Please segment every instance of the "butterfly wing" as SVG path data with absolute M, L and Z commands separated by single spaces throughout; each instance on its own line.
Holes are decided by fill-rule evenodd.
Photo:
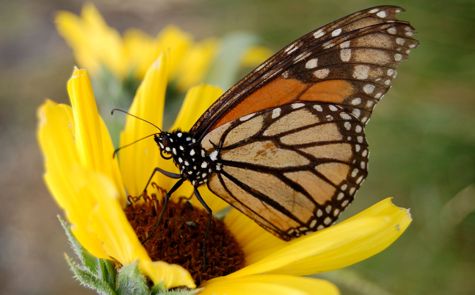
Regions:
M 352 200 L 357 189 L 366 176 L 368 150 L 363 130 L 375 105 L 388 90 L 396 73 L 396 67 L 418 43 L 412 38 L 413 29 L 408 23 L 394 18 L 403 9 L 393 6 L 380 6 L 357 12 L 320 28 L 305 35 L 278 52 L 225 93 L 202 115 L 190 131 L 209 153 L 217 151 L 220 166 L 210 178 L 208 186 L 214 193 L 253 219 L 263 227 L 285 240 L 331 225 Z
M 350 112 L 364 123 L 368 120 L 374 106 L 387 91 L 396 75 L 396 67 L 409 53 L 411 48 L 417 47 L 417 41 L 412 38 L 413 29 L 407 22 L 396 20 L 396 14 L 403 9 L 395 6 L 380 6 L 360 11 L 326 25 L 301 37 L 278 52 L 222 95 L 200 118 L 191 130 L 200 140 L 211 130 L 245 115 L 281 105 L 298 101 L 328 102 L 337 103 Z
M 251 114 L 220 126 L 207 134 L 202 142 L 204 148 L 209 152 L 218 150 L 219 171 L 213 174 L 208 183 L 210 190 L 230 204 L 253 219 L 263 227 L 280 237 L 287 240 L 331 225 L 350 202 L 366 175 L 368 150 L 363 131 L 363 124 L 339 106 L 334 104 L 306 102 L 289 104 Z

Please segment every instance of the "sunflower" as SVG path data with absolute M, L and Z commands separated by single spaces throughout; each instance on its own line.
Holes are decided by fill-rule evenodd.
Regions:
M 169 58 L 169 75 L 174 81 L 178 89 L 182 91 L 196 85 L 205 79 L 210 73 L 214 61 L 218 56 L 224 41 L 216 38 L 207 38 L 196 42 L 190 34 L 175 26 L 167 26 L 154 37 L 138 29 L 127 29 L 122 36 L 117 30 L 108 25 L 94 5 L 89 3 L 84 5 L 80 16 L 67 11 L 62 11 L 57 14 L 55 20 L 58 31 L 73 50 L 76 60 L 80 66 L 89 70 L 93 76 L 97 76 L 104 68 L 119 80 L 130 78 L 141 80 L 149 67 L 157 57 L 160 52 L 167 51 Z M 256 38 L 251 42 L 245 45 L 234 46 L 234 51 L 238 53 L 241 66 L 252 67 L 262 62 L 273 53 L 267 48 L 262 46 L 254 46 Z M 241 49 L 236 51 L 236 47 Z
M 411 221 L 409 210 L 397 207 L 387 198 L 356 215 L 333 226 L 288 242 L 284 242 L 267 232 L 235 209 L 223 209 L 228 205 L 204 189 L 203 196 L 210 207 L 225 217 L 214 218 L 205 251 L 195 251 L 198 256 L 193 256 L 192 251 L 202 245 L 205 213 L 199 205 L 177 196 L 192 196 L 192 185 L 182 187 L 176 192 L 160 223 L 169 225 L 165 233 L 143 218 L 153 219 L 150 209 L 156 213 L 163 192 L 170 189 L 172 181 L 163 176 L 155 176 L 147 196 L 141 195 L 152 170 L 156 167 L 175 172 L 173 163 L 160 157 L 159 150 L 151 139 L 146 139 L 120 150 L 119 159 L 112 157 L 114 149 L 107 128 L 99 114 L 88 74 L 85 69 L 75 69 L 67 85 L 71 106 L 47 100 L 39 109 L 38 139 L 45 159 L 45 182 L 56 201 L 64 211 L 75 239 L 95 258 L 114 261 L 114 267 L 121 270 L 135 264 L 139 271 L 148 278 L 149 285 L 160 286 L 155 291 L 181 287 L 184 294 L 339 294 L 338 288 L 326 280 L 305 276 L 343 268 L 375 255 L 389 246 L 405 231 Z M 160 127 L 162 126 L 166 86 L 169 75 L 169 64 L 165 55 L 161 55 L 148 70 L 137 92 L 129 112 Z M 221 90 L 212 86 L 203 85 L 190 89 L 172 128 L 188 130 L 204 110 L 221 94 Z M 125 145 L 157 131 L 154 127 L 129 115 L 121 135 L 121 144 Z M 210 265 L 215 260 L 225 261 L 224 270 L 215 271 Z M 177 231 L 185 228 L 200 231 L 198 235 L 186 235 Z M 152 246 L 156 240 L 161 243 L 158 252 L 166 255 L 157 255 Z M 174 219 L 171 213 L 178 211 L 180 217 L 188 220 Z M 179 259 L 162 261 L 160 257 L 173 257 Z M 193 262 L 182 261 L 186 253 Z M 216 249 L 212 245 L 227 242 Z M 141 200 L 135 200 L 131 196 L 141 196 Z M 195 241 L 191 240 L 193 236 L 199 236 Z M 217 238 L 225 239 L 218 243 Z

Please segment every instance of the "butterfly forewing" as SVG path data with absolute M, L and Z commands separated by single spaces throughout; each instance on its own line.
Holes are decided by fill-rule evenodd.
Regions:
M 339 106 L 334 104 L 305 102 L 289 104 L 245 116 L 220 126 L 205 136 L 201 143 L 208 153 L 217 150 L 220 170 L 212 176 L 208 183 L 209 188 L 216 194 L 270 231 L 287 240 L 331 225 L 352 200 L 354 194 L 366 175 L 368 150 L 363 131 L 363 124 Z
M 202 116 L 193 127 L 191 131 L 201 138 L 212 129 L 243 116 L 279 105 L 300 101 L 330 102 L 339 104 L 363 122 L 367 121 L 374 106 L 389 88 L 396 73 L 395 69 L 400 62 L 418 42 L 412 38 L 413 29 L 408 23 L 394 19 L 396 14 L 402 10 L 399 6 L 381 6 L 360 11 L 324 26 L 301 37 L 275 54 L 224 94 Z

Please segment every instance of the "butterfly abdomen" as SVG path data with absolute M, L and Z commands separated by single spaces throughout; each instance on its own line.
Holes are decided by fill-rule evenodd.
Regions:
M 157 137 L 156 141 L 162 151 L 171 155 L 171 157 L 176 165 L 178 167 L 183 178 L 187 179 L 195 186 L 197 186 L 207 182 L 210 175 L 219 168 L 219 164 L 217 162 L 217 150 L 208 154 L 190 133 L 178 130 L 173 132 L 163 132 Z

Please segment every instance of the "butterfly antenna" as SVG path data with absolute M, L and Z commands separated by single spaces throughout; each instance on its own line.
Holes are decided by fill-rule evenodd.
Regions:
M 136 143 L 143 140 L 155 135 L 159 134 L 157 133 L 152 133 L 154 134 L 150 134 L 134 141 L 125 145 L 121 146 L 114 150 L 113 154 L 113 158 L 115 158 L 119 151 Z
M 158 126 L 151 122 L 145 119 L 139 117 L 124 110 L 116 108 L 115 108 L 111 110 L 111 115 L 114 115 L 114 112 L 117 111 L 133 117 L 137 119 L 147 123 L 153 126 L 159 130 L 161 133 L 162 131 L 162 129 L 158 127 Z

